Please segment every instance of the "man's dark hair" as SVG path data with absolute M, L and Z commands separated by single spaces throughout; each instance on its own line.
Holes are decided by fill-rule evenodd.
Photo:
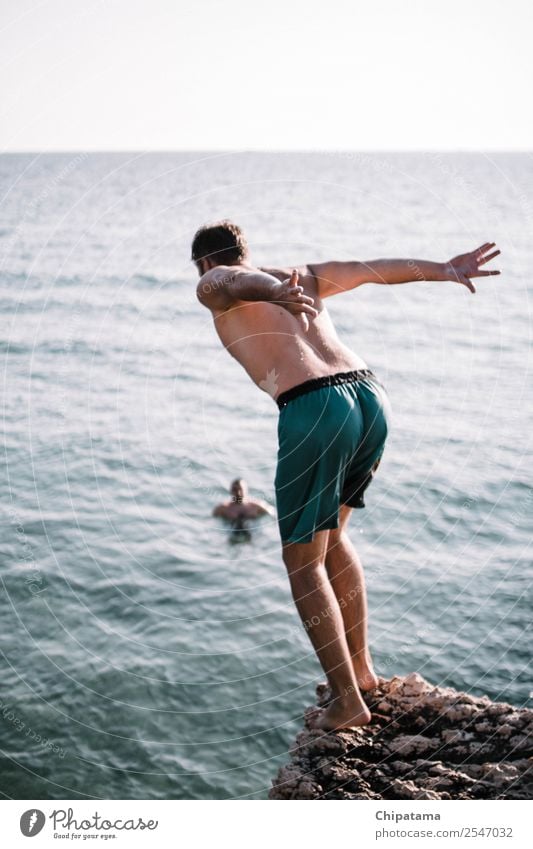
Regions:
M 222 265 L 238 264 L 247 255 L 247 244 L 244 236 L 239 226 L 227 220 L 223 220 L 214 224 L 201 227 L 195 234 L 192 244 L 192 260 L 197 262 L 201 259 L 211 259 Z

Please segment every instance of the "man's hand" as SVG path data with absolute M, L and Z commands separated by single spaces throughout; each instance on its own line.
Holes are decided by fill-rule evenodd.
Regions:
M 475 277 L 482 277 L 501 274 L 499 270 L 482 270 L 479 268 L 501 253 L 499 249 L 488 253 L 495 247 L 495 243 L 486 243 L 474 251 L 456 256 L 446 264 L 448 279 L 457 282 L 466 286 L 472 293 L 476 293 L 476 288 L 470 278 Z
M 315 317 L 319 314 L 313 306 L 314 301 L 312 297 L 304 294 L 304 290 L 302 286 L 298 284 L 299 277 L 298 271 L 294 268 L 290 278 L 278 283 L 273 292 L 270 301 L 279 305 L 292 314 L 301 316 L 301 320 L 305 331 L 309 329 L 309 321 L 308 316 Z

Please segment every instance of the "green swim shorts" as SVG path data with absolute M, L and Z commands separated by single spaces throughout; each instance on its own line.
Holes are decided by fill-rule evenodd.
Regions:
M 363 495 L 374 475 L 383 453 L 390 422 L 390 402 L 383 386 L 369 368 L 311 379 L 280 394 L 276 400 L 280 411 L 278 423 L 278 452 L 275 486 L 278 523 L 282 542 L 311 542 L 317 531 L 337 528 L 340 504 L 358 508 L 365 507 Z

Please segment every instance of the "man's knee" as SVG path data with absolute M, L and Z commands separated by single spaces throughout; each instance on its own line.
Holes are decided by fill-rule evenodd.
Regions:
M 287 570 L 290 572 L 295 569 L 299 568 L 305 564 L 305 552 L 303 544 L 295 543 L 284 543 L 282 546 L 282 557 Z
M 290 542 L 292 543 L 282 542 L 282 555 L 284 563 L 289 571 L 296 569 L 311 568 L 316 568 L 324 563 L 327 546 L 327 540 L 328 530 L 316 531 L 311 542 Z
M 300 543 L 283 544 L 282 553 L 283 560 L 289 574 L 290 575 L 297 573 L 301 574 L 305 573 L 310 574 L 324 565 L 324 554 L 323 549 L 317 550 L 317 547 L 310 544 Z
M 334 552 L 347 544 L 348 540 L 347 532 L 344 526 L 339 526 L 341 527 L 329 531 L 327 546 L 327 554 Z

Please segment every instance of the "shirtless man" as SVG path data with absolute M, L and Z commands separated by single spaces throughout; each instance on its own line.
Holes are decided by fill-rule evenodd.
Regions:
M 258 269 L 252 265 L 242 230 L 231 222 L 225 221 L 199 229 L 192 243 L 192 258 L 201 277 L 197 289 L 198 300 L 212 312 L 216 330 L 227 351 L 238 360 L 258 387 L 269 393 L 279 406 L 277 467 L 275 481 L 277 515 L 282 547 L 294 601 L 330 685 L 333 699 L 315 723 L 325 730 L 366 725 L 372 716 L 360 692 L 373 689 L 378 683 L 367 643 L 367 605 L 364 576 L 360 560 L 346 532 L 352 508 L 364 507 L 363 495 L 381 460 L 390 419 L 390 406 L 384 387 L 364 361 L 339 340 L 324 301 L 366 283 L 397 284 L 413 281 L 451 281 L 476 291 L 471 279 L 500 273 L 480 268 L 499 253 L 492 242 L 445 262 L 399 259 L 314 263 L 293 269 L 284 267 Z
M 243 478 L 237 478 L 232 483 L 230 487 L 231 500 L 222 503 L 216 506 L 213 511 L 213 515 L 219 517 L 223 518 L 233 523 L 242 524 L 243 520 L 254 519 L 264 515 L 275 515 L 269 504 L 261 500 L 256 500 L 249 498 L 247 485 Z

